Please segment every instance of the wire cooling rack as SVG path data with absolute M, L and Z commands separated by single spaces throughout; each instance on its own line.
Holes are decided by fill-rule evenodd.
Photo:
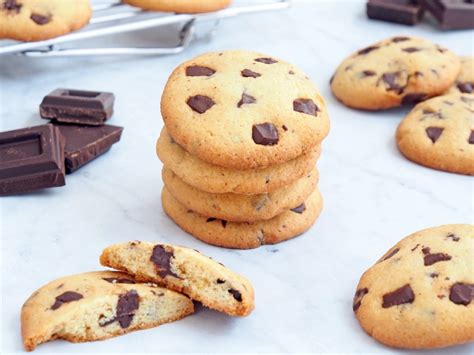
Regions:
M 216 12 L 200 14 L 175 14 L 144 11 L 118 2 L 95 5 L 93 9 L 93 17 L 88 25 L 79 31 L 44 41 L 30 42 L 21 42 L 6 40 L 0 40 L 0 55 L 13 53 L 30 57 L 86 56 L 111 55 L 162 55 L 179 53 L 185 50 L 196 37 L 195 32 L 197 23 L 207 23 L 208 27 L 207 35 L 211 36 L 216 33 L 220 20 L 246 14 L 287 9 L 290 5 L 291 0 L 274 0 L 265 2 L 254 2 L 249 5 L 234 6 Z M 61 48 L 62 45 L 77 41 L 101 37 L 170 25 L 179 23 L 179 43 L 173 47 L 108 47 L 80 48 Z

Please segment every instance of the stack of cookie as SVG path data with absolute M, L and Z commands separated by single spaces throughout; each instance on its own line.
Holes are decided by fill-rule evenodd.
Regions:
M 199 239 L 211 244 L 231 248 L 252 248 L 265 244 L 271 244 L 286 240 L 302 233 L 314 223 L 322 208 L 322 198 L 317 188 L 318 176 L 315 164 L 320 154 L 321 142 L 329 132 L 329 121 L 324 101 L 307 76 L 293 65 L 262 54 L 242 51 L 225 51 L 205 54 L 181 64 L 171 75 L 162 96 L 161 109 L 165 125 L 157 144 L 157 154 L 164 164 L 163 173 L 164 187 L 162 197 L 164 210 L 179 226 Z

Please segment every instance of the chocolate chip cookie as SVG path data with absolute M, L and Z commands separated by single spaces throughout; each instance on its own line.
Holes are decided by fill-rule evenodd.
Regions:
M 460 57 L 461 65 L 461 70 L 454 84 L 447 93 L 457 93 L 470 94 L 474 94 L 474 57 Z
M 214 193 L 259 194 L 268 193 L 281 188 L 310 173 L 314 168 L 316 162 L 320 154 L 320 146 L 316 146 L 314 150 L 297 158 L 281 164 L 271 166 L 266 168 L 245 170 L 234 170 L 210 164 L 191 155 L 176 143 L 167 132 L 166 127 L 162 131 L 157 143 L 157 153 L 162 162 L 180 178 L 187 184 L 205 192 Z
M 201 191 L 187 184 L 182 180 L 173 172 L 165 166 L 162 175 L 164 183 L 171 194 L 183 205 L 190 210 L 205 216 L 237 222 L 251 222 L 270 219 L 283 212 L 300 205 L 309 197 L 316 187 L 319 175 L 316 169 L 287 186 L 266 194 L 246 195 L 229 193 L 219 194 L 215 194 Z
M 172 219 L 184 230 L 204 242 L 209 244 L 227 248 L 244 249 L 256 248 L 262 245 L 279 243 L 295 237 L 303 233 L 313 225 L 321 212 L 323 205 L 322 198 L 318 190 L 314 191 L 308 199 L 302 204 L 284 212 L 269 220 L 264 221 L 235 223 L 220 219 L 203 216 L 188 209 L 176 200 L 165 187 L 162 192 L 162 201 L 163 207 L 168 216 Z
M 231 2 L 231 0 L 178 0 L 180 1 L 172 0 L 125 0 L 122 2 L 141 8 L 145 10 L 165 12 L 186 13 L 201 13 L 217 11 L 227 7 Z
M 105 339 L 138 330 L 153 327 L 180 319 L 194 312 L 194 307 L 192 302 L 188 297 L 155 285 L 138 283 L 130 276 L 121 272 L 99 271 L 69 276 L 52 281 L 32 294 L 22 307 L 21 318 L 22 335 L 25 349 L 29 351 L 34 350 L 39 344 L 56 339 L 62 339 L 74 342 L 81 342 Z
M 333 94 L 343 103 L 347 106 L 360 109 L 373 110 L 387 109 L 405 104 L 412 104 L 443 93 L 454 83 L 460 70 L 460 59 L 450 51 L 424 39 L 405 36 L 399 36 L 384 40 L 357 51 L 340 64 L 330 82 Z
M 467 94 L 453 94 L 433 98 L 417 105 L 400 124 L 397 130 L 396 139 L 399 149 L 405 157 L 419 164 L 436 169 L 463 174 L 474 175 L 474 96 Z
M 389 346 L 400 348 L 423 349 L 442 347 L 474 341 L 474 270 L 473 266 L 474 254 L 474 225 L 446 225 L 420 231 L 405 238 L 388 251 L 376 264 L 363 274 L 354 296 L 353 307 L 356 316 L 364 330 L 377 340 Z
M 76 0 L 72 1 L 56 0 L 40 1 L 42 0 L 2 0 L 0 3 L 0 39 L 5 38 L 23 41 L 37 41 L 44 40 L 60 36 L 79 29 L 88 23 L 91 16 L 91 8 L 89 0 Z
M 176 68 L 170 77 L 163 92 L 161 103 L 161 112 L 170 136 L 190 154 L 211 164 L 233 169 L 242 170 L 279 164 L 286 162 L 313 151 L 328 133 L 329 123 L 325 102 L 309 79 L 296 67 L 279 59 L 264 54 L 242 51 L 223 51 L 204 54 L 182 64 Z
M 254 294 L 252 285 L 248 280 L 225 267 L 221 264 L 195 250 L 182 247 L 136 241 L 113 245 L 105 249 L 100 258 L 101 265 L 128 272 L 138 280 L 160 284 L 168 288 L 185 294 L 210 308 L 235 316 L 246 316 L 254 309 Z

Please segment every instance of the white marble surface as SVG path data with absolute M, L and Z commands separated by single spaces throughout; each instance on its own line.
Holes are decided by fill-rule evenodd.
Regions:
M 449 223 L 473 223 L 473 178 L 431 170 L 406 161 L 397 151 L 393 134 L 406 109 L 377 113 L 355 111 L 342 106 L 331 96 L 328 81 L 337 64 L 352 51 L 388 36 L 402 34 L 421 35 L 464 55 L 472 51 L 472 31 L 441 32 L 426 24 L 414 28 L 366 20 L 362 1 L 327 1 L 298 2 L 290 11 L 247 16 L 223 22 L 217 36 L 211 42 L 201 41 L 181 55 L 164 57 L 80 58 L 36 60 L 14 56 L 0 57 L 0 123 L 3 130 L 45 123 L 38 116 L 38 104 L 43 96 L 57 86 L 112 91 L 116 94 L 116 113 L 109 123 L 125 126 L 122 141 L 107 154 L 67 178 L 67 186 L 18 197 L 2 198 L 0 220 L 2 266 L 1 353 L 22 352 L 19 317 L 21 305 L 34 290 L 52 279 L 70 274 L 99 269 L 98 258 L 102 248 L 112 243 L 136 239 L 179 244 L 198 249 L 250 278 L 256 289 L 256 311 L 246 318 L 237 320 L 203 308 L 183 321 L 105 341 L 75 345 L 59 341 L 40 346 L 36 353 L 143 352 L 147 353 L 234 352 L 315 352 L 392 353 L 397 351 L 380 345 L 362 331 L 351 311 L 352 297 L 360 275 L 399 239 L 422 228 Z M 201 243 L 179 229 L 164 213 L 160 204 L 161 164 L 155 155 L 154 145 L 162 125 L 159 109 L 160 95 L 168 75 L 177 64 L 199 53 L 229 48 L 241 48 L 259 51 L 283 58 L 301 67 L 319 86 L 329 105 L 332 127 L 319 163 L 321 191 L 325 199 L 325 210 L 316 225 L 302 237 L 282 244 L 246 251 L 225 250 Z M 146 32 L 120 36 L 139 44 L 149 43 L 156 36 L 166 39 L 167 33 Z M 472 353 L 474 347 L 467 345 L 439 351 L 443 353 Z

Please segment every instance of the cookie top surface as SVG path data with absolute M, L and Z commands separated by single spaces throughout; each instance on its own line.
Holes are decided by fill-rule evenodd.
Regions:
M 385 109 L 398 106 L 402 104 L 411 104 L 445 92 L 454 82 L 460 70 L 460 61 L 452 52 L 424 39 L 405 36 L 400 36 L 384 40 L 357 51 L 340 64 L 331 80 L 331 88 L 334 95 L 345 105 L 355 108 L 371 110 Z
M 396 138 L 399 149 L 408 159 L 423 165 L 437 169 L 463 174 L 474 175 L 474 96 L 467 94 L 453 94 L 433 98 L 417 105 L 400 124 L 397 130 Z
M 52 38 L 71 32 L 80 28 L 87 24 L 91 16 L 92 12 L 89 0 L 76 0 L 72 1 L 56 0 L 41 1 L 35 0 L 5 0 L 0 3 L 0 38 L 7 38 L 24 41 L 37 41 Z
M 177 200 L 191 210 L 204 216 L 212 217 L 237 222 L 251 222 L 261 220 L 267 220 L 289 209 L 297 206 L 304 202 L 309 195 L 315 190 L 319 177 L 318 171 L 314 168 L 311 172 L 287 186 L 266 194 L 250 195 L 235 194 L 231 193 L 218 194 L 203 192 L 187 184 L 182 180 L 178 176 L 165 166 L 162 175 L 164 184 Z
M 241 223 L 205 217 L 188 210 L 185 206 L 178 202 L 166 188 L 165 186 L 162 193 L 162 202 L 165 212 L 184 230 L 204 242 L 209 244 L 227 248 L 242 249 L 256 248 L 262 245 L 273 244 L 279 243 L 298 236 L 307 230 L 315 222 L 322 210 L 323 206 L 322 197 L 317 189 L 308 197 L 304 203 L 291 210 L 288 210 L 268 220 L 249 223 L 247 222 Z
M 365 331 L 379 341 L 389 346 L 405 348 L 433 348 L 458 344 L 474 340 L 474 270 L 473 266 L 474 254 L 474 225 L 445 225 L 416 232 L 402 240 L 387 252 L 377 263 L 364 273 L 360 281 L 354 298 L 353 309 L 358 319 Z
M 176 313 L 177 318 L 193 312 L 193 304 L 187 297 L 178 293 L 158 286 L 154 284 L 144 284 L 136 282 L 131 276 L 120 272 L 110 271 L 98 271 L 64 277 L 53 281 L 42 287 L 32 294 L 22 307 L 21 317 L 22 333 L 26 350 L 32 350 L 39 344 L 57 338 L 66 339 L 74 342 L 102 339 L 121 334 L 129 331 L 148 327 L 162 321 L 170 321 L 172 314 Z M 144 309 L 150 306 L 150 300 L 152 305 L 158 303 L 163 307 L 168 307 L 169 314 L 165 316 L 158 312 L 149 320 L 150 324 L 146 324 L 147 320 L 143 316 Z
M 461 70 L 455 82 L 448 92 L 451 93 L 474 94 L 474 57 L 460 57 L 461 65 Z
M 195 157 L 190 154 L 176 143 L 167 132 L 166 128 L 164 128 L 157 143 L 157 153 L 162 163 L 177 175 L 186 183 L 200 190 L 211 193 L 261 194 L 274 191 L 287 185 L 307 174 L 313 169 L 320 154 L 321 149 L 319 145 L 312 151 L 287 162 L 259 169 L 237 170 L 222 167 L 208 163 Z
M 221 264 L 193 249 L 183 247 L 139 241 L 133 241 L 126 243 L 116 244 L 106 248 L 99 259 L 102 265 L 127 272 L 133 275 L 138 280 L 157 283 L 163 285 L 168 288 L 184 294 L 210 308 L 235 316 L 245 316 L 251 313 L 254 307 L 254 292 L 251 283 L 245 278 L 232 271 Z
M 181 64 L 172 74 L 164 90 L 161 102 L 162 115 L 169 133 L 183 148 L 200 159 L 219 166 L 242 170 L 282 163 L 293 159 L 312 150 L 329 132 L 329 121 L 324 101 L 314 86 L 300 70 L 288 63 L 264 54 L 242 51 L 224 51 L 204 54 Z
M 189 0 L 178 0 L 180 1 L 172 0 L 124 0 L 123 2 L 146 10 L 157 11 L 181 13 L 202 13 L 216 11 L 227 7 L 231 2 L 231 0 L 207 0 L 203 1 Z

